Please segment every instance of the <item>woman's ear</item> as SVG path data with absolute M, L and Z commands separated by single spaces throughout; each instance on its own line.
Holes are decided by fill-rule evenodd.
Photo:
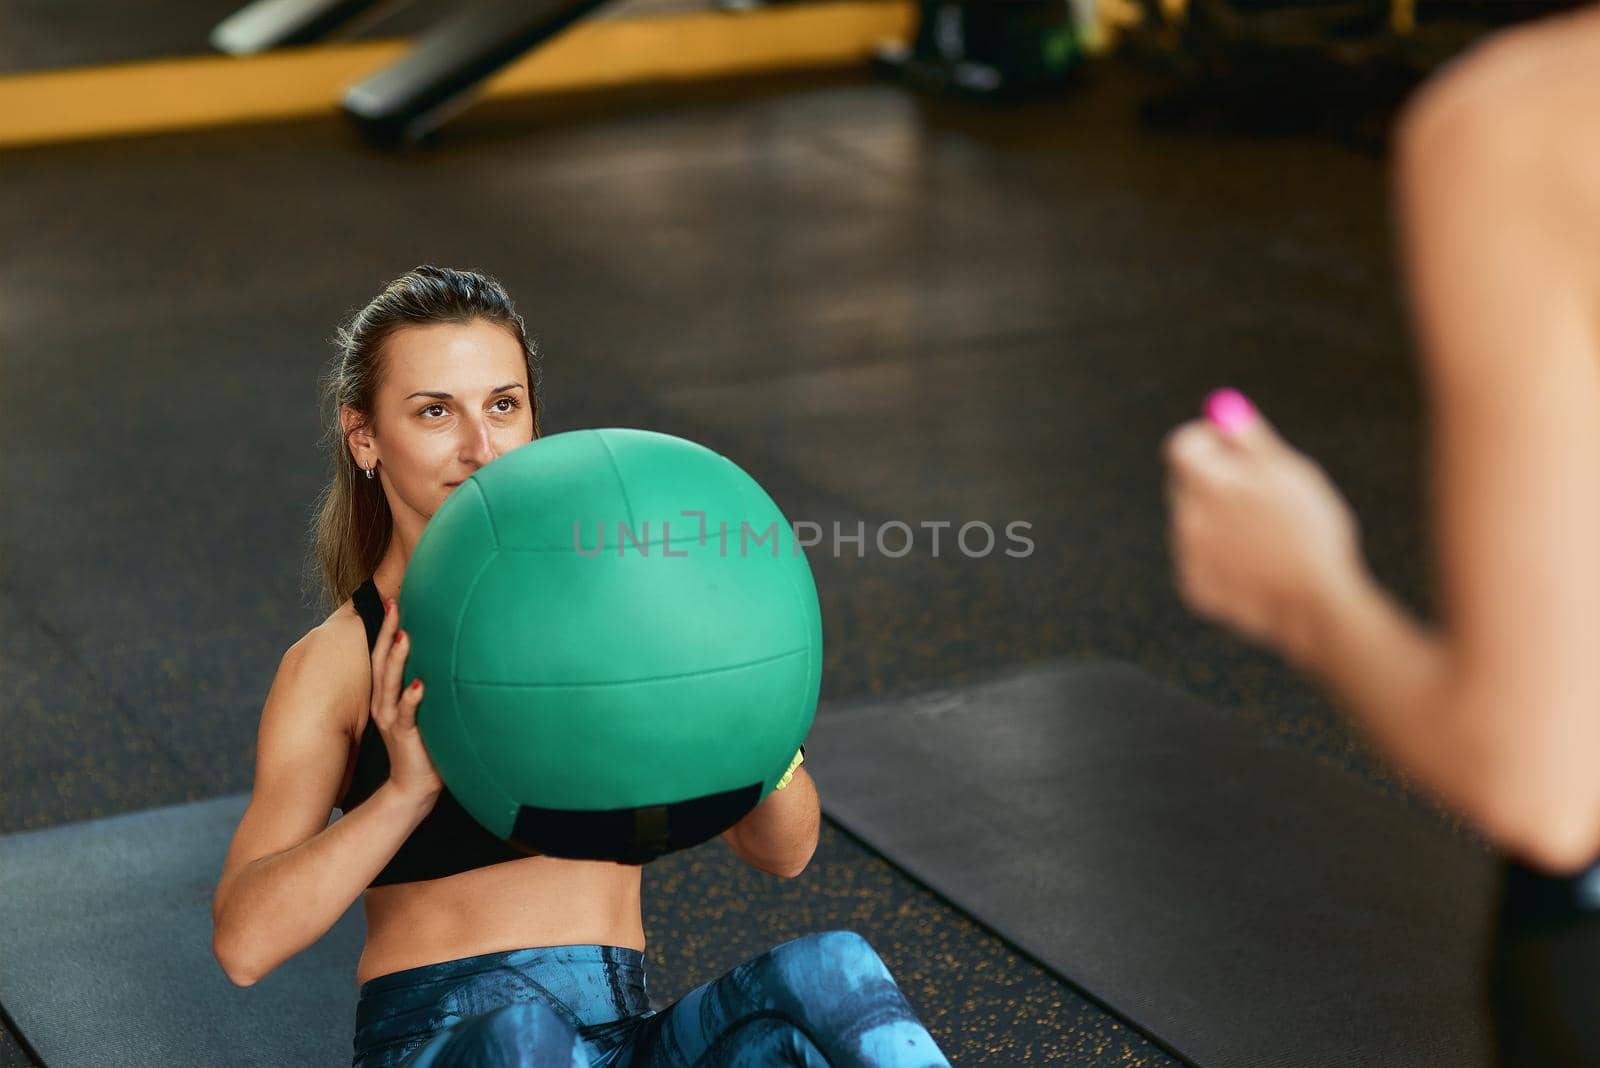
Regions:
M 374 448 L 370 430 L 361 414 L 355 408 L 345 405 L 340 408 L 340 416 L 344 442 L 357 466 L 365 466 L 361 459 L 362 454 L 370 451 Z

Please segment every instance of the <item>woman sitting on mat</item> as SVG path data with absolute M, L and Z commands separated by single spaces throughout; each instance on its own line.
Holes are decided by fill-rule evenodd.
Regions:
M 1212 395 L 1211 420 L 1184 423 L 1164 442 L 1176 577 L 1186 604 L 1311 672 L 1406 772 L 1482 830 L 1506 855 L 1491 959 L 1490 1013 L 1502 1066 L 1600 1065 L 1600 627 L 1600 261 L 1600 145 L 1574 134 L 1600 113 L 1600 12 L 1591 7 L 1508 30 L 1443 72 L 1409 105 L 1399 129 L 1395 180 L 1408 282 L 1431 409 L 1432 503 L 1444 587 L 1439 628 L 1418 624 L 1365 571 L 1354 516 L 1317 465 L 1288 445 L 1236 392 Z
M 775 947 L 656 1013 L 646 1000 L 640 866 L 525 855 L 478 825 L 443 786 L 415 726 L 421 684 L 399 692 L 408 646 L 394 607 L 410 554 L 430 517 L 458 484 L 494 458 L 539 437 L 536 358 L 521 319 L 498 282 L 479 274 L 423 266 L 394 281 L 341 331 L 342 356 L 327 385 L 334 473 L 316 524 L 316 552 L 331 615 L 286 652 L 262 713 L 254 790 L 229 851 L 213 903 L 215 956 L 236 985 L 251 985 L 322 936 L 361 895 L 368 933 L 355 978 L 360 985 L 352 1063 L 357 1068 L 484 1066 L 880 1065 L 913 1068 L 948 1064 L 868 942 L 848 931 L 815 934 Z M 788 782 L 722 836 L 752 866 L 785 877 L 798 876 L 816 848 L 820 817 L 816 791 L 805 769 L 795 766 Z

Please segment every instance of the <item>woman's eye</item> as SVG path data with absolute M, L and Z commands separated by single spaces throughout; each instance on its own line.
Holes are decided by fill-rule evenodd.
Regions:
M 497 399 L 493 404 L 498 405 L 503 402 L 509 404 L 510 407 L 496 409 L 502 414 L 508 414 L 520 407 L 520 402 L 514 398 L 508 396 Z M 427 417 L 429 413 L 436 409 L 443 409 L 445 405 L 436 403 L 425 407 L 419 414 Z

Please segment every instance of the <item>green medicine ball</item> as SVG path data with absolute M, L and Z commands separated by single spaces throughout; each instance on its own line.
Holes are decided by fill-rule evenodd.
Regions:
M 707 448 L 673 436 L 632 429 L 598 429 L 550 435 L 497 458 L 459 486 L 429 521 L 409 561 L 399 601 L 412 646 L 405 673 L 426 685 L 417 721 L 425 745 L 449 792 L 487 829 L 521 849 L 552 856 L 637 863 L 706 841 L 736 823 L 774 788 L 811 726 L 819 693 L 822 657 L 821 621 L 814 579 L 786 518 L 759 485 L 732 462 Z

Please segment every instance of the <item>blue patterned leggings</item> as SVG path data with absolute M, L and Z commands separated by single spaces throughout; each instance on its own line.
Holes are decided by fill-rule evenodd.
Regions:
M 888 970 L 864 938 L 846 930 L 811 935 L 780 945 L 691 991 L 664 1011 L 649 1009 L 642 952 L 624 947 L 589 945 L 543 947 L 496 952 L 398 971 L 361 985 L 352 1068 L 738 1068 L 760 1066 L 927 1068 L 950 1065 L 904 998 Z

